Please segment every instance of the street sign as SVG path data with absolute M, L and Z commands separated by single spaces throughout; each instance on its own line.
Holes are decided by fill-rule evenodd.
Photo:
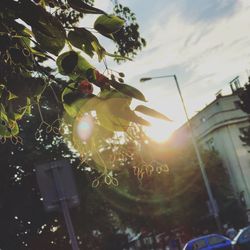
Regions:
M 43 203 L 47 211 L 61 210 L 63 214 L 66 225 L 73 250 L 79 250 L 77 239 L 75 233 L 71 219 L 70 215 L 69 208 L 75 206 L 79 204 L 79 199 L 78 197 L 71 167 L 68 161 L 64 160 L 54 161 L 44 164 L 36 166 L 36 175 L 41 194 L 43 198 Z
M 45 206 L 46 211 L 51 211 L 60 210 L 60 200 L 65 199 L 67 203 L 68 207 L 73 207 L 79 205 L 79 199 L 73 176 L 72 170 L 71 166 L 67 160 L 61 160 L 57 161 L 50 162 L 45 164 L 37 165 L 36 170 L 36 174 L 37 180 L 43 200 L 44 208 Z M 61 183 L 60 187 L 63 189 L 59 193 L 57 186 L 57 182 Z M 57 171 L 55 172 L 55 168 Z

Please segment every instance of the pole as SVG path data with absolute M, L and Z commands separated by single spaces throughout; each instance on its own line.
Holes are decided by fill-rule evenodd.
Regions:
M 209 201 L 211 206 L 214 218 L 219 232 L 222 232 L 222 229 L 220 221 L 217 207 L 215 202 L 206 172 L 204 163 L 203 163 L 201 155 L 197 144 L 192 126 L 189 118 L 184 100 L 179 85 L 176 75 L 164 75 L 162 76 L 141 78 L 140 81 L 143 82 L 154 79 L 164 78 L 168 78 L 173 77 L 181 100 L 182 106 L 183 107 L 187 122 L 189 128 L 191 133 L 191 138 L 200 169 L 205 186 L 208 196 Z
M 56 163 L 52 163 L 51 167 L 53 176 L 55 182 L 56 188 L 58 195 L 60 204 L 63 214 L 66 225 L 73 250 L 79 250 L 79 249 L 73 226 L 72 221 L 70 215 L 68 206 L 64 191 L 59 174 L 58 169 L 60 166 L 59 167 Z
M 194 147 L 198 162 L 201 172 L 202 176 L 205 186 L 208 196 L 212 209 L 214 218 L 216 223 L 217 229 L 218 227 L 219 232 L 222 232 L 222 229 L 220 221 L 217 207 L 212 192 L 207 175 L 205 170 L 205 166 L 203 161 L 197 144 L 189 117 L 187 111 L 185 104 L 178 81 L 176 75 L 173 75 L 178 91 L 182 104 L 187 121 L 187 123 L 191 133 L 191 137 L 193 146 Z

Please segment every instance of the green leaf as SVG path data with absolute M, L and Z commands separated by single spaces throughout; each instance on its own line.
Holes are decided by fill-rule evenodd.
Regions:
M 64 48 L 65 42 L 65 38 L 58 36 L 55 38 L 50 37 L 52 36 L 47 36 L 43 34 L 39 31 L 34 29 L 32 29 L 33 32 L 37 41 L 40 45 L 42 49 L 51 53 L 55 55 L 58 55 L 60 51 Z M 57 33 L 56 31 L 55 33 Z
M 6 114 L 4 106 L 1 103 L 0 110 L 0 136 L 7 137 L 9 137 L 17 135 L 19 133 L 19 129 L 18 124 L 14 121 L 10 121 L 8 118 L 7 114 Z
M 135 88 L 131 86 L 126 84 L 122 84 L 117 82 L 113 80 L 111 82 L 110 80 L 110 85 L 117 90 L 126 95 L 142 101 L 146 101 L 145 97 L 142 92 Z
M 47 54 L 43 52 L 38 51 L 33 48 L 29 47 L 31 48 L 29 48 L 33 55 L 34 55 L 43 59 L 49 59 L 54 60 L 54 58 L 53 58 Z
M 74 51 L 70 51 L 62 54 L 58 57 L 56 62 L 58 67 L 59 72 L 63 75 L 68 75 L 72 73 L 76 67 L 78 63 L 78 54 Z
M 27 103 L 25 113 L 25 115 L 30 115 L 31 113 L 31 99 L 29 98 L 27 98 Z
M 74 80 L 80 77 L 82 78 L 86 78 L 87 71 L 92 68 L 94 68 L 93 66 L 89 64 L 87 60 L 78 53 L 74 51 L 69 51 L 62 54 L 58 57 L 56 62 L 58 67 L 59 72 L 63 75 L 65 75 L 69 76 L 72 80 Z
M 124 119 L 128 121 L 134 122 L 134 123 L 146 126 L 150 126 L 150 123 L 144 119 L 136 115 L 135 112 L 134 112 L 129 108 L 126 109 L 122 110 L 123 111 L 116 115 L 119 116 L 117 117 Z
M 21 75 L 13 74 L 7 78 L 7 82 L 6 85 L 8 90 L 12 93 L 17 96 L 30 97 L 37 96 L 41 94 L 44 90 L 46 86 L 45 81 L 44 79 L 40 77 L 36 78 L 30 77 L 25 77 Z
M 143 105 L 138 105 L 135 109 L 135 111 L 142 113 L 146 115 L 151 116 L 155 118 L 161 119 L 167 121 L 172 121 L 172 120 L 163 114 L 153 109 L 147 107 Z
M 0 136 L 7 137 L 11 137 L 17 135 L 19 132 L 19 128 L 17 123 L 16 122 L 12 124 L 12 126 L 11 127 L 3 126 L 1 123 L 1 118 L 0 121 Z
M 107 14 L 103 11 L 99 9 L 94 7 L 87 4 L 81 0 L 68 0 L 68 4 L 74 9 L 80 12 L 87 14 L 105 14 L 105 15 Z
M 126 131 L 129 126 L 131 122 L 138 124 L 147 126 L 150 125 L 147 121 L 142 118 L 138 116 L 131 110 L 129 106 L 131 102 L 131 98 L 115 90 L 110 91 L 106 90 L 101 92 L 101 101 L 96 109 L 97 117 L 101 125 L 105 128 L 111 131 Z
M 72 83 L 68 85 L 70 86 L 64 89 L 61 96 L 64 108 L 68 115 L 72 117 L 76 117 L 80 111 L 81 110 L 85 112 L 90 112 L 88 111 L 93 110 L 99 101 L 99 98 L 94 95 L 87 95 L 79 93 L 79 92 L 75 87 L 75 83 Z
M 75 98 L 71 99 L 73 100 L 67 100 L 67 95 L 70 95 L 76 91 L 71 90 L 75 88 L 75 83 L 71 83 L 70 85 L 69 83 L 69 87 L 66 87 L 63 91 L 61 97 L 63 104 L 64 109 L 67 113 L 69 115 L 72 117 L 75 117 L 77 114 L 77 110 L 73 107 L 75 106 L 70 106 L 79 99 Z
M 68 39 L 72 45 L 82 50 L 86 53 L 91 57 L 93 57 L 94 53 L 93 54 L 93 50 L 98 56 L 99 61 L 101 61 L 105 55 L 105 50 L 100 44 L 97 38 L 89 31 L 84 28 L 75 28 L 74 31 L 70 31 L 68 35 Z
M 25 1 L 21 6 L 23 8 L 20 13 L 22 19 L 32 27 L 32 31 L 35 37 L 37 42 L 40 44 L 41 48 L 55 55 L 57 55 L 63 48 L 65 44 L 66 32 L 59 20 L 44 9 L 40 6 L 36 5 L 29 1 Z
M 111 96 L 110 96 L 106 99 L 105 100 L 109 107 L 110 112 L 118 119 L 123 119 L 127 121 L 136 123 L 142 125 L 148 126 L 151 124 L 139 116 L 137 116 L 130 108 L 131 100 L 132 99 L 120 93 L 115 91 L 110 91 L 114 94 Z
M 26 97 L 15 97 L 17 98 L 12 98 L 7 104 L 6 110 L 9 118 L 16 121 L 16 120 L 20 120 L 23 116 L 25 113 L 26 115 L 27 108 L 29 104 L 30 106 L 30 99 Z
M 71 105 L 78 100 L 87 97 L 87 94 L 83 94 L 78 92 L 77 90 L 76 92 L 72 92 L 65 94 L 64 93 L 63 99 L 65 104 L 70 105 Z
M 23 54 L 22 50 L 14 47 L 12 47 L 8 50 L 9 52 L 9 54 L 12 62 L 15 64 L 26 66 L 27 66 L 32 63 L 29 59 L 28 57 Z
M 105 89 L 100 92 L 100 98 L 104 99 L 105 100 L 110 98 L 114 98 L 119 99 L 124 101 L 122 102 L 124 102 L 122 106 L 125 105 L 129 106 L 131 104 L 132 98 L 130 96 L 126 95 L 121 92 L 118 91 L 114 89 Z
M 96 110 L 97 117 L 100 124 L 103 127 L 109 131 L 113 132 L 116 131 L 121 131 L 123 132 L 127 130 L 129 126 L 130 122 L 130 121 L 127 120 L 120 117 L 118 117 L 115 115 L 110 111 L 110 107 L 109 101 L 105 100 L 102 100 L 101 104 L 99 104 L 97 109 Z M 113 103 L 112 100 L 110 103 Z
M 112 15 L 100 15 L 96 20 L 94 24 L 94 28 L 101 34 L 108 36 L 118 31 L 122 28 L 124 24 L 124 20 L 116 16 Z

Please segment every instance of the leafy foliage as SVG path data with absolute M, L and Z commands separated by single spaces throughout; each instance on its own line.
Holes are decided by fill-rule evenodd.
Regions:
M 116 43 L 118 48 L 117 49 L 116 54 L 119 54 L 123 56 L 128 56 L 130 55 L 135 56 L 137 50 L 141 50 L 145 45 L 146 47 L 146 42 L 144 38 L 141 38 L 138 29 L 139 31 L 139 25 L 137 24 L 135 14 L 127 7 L 120 4 L 116 4 L 114 8 L 114 13 L 120 17 L 122 19 L 123 19 L 127 20 L 126 24 L 118 31 L 117 32 L 113 34 L 113 38 Z M 121 61 L 123 59 L 117 58 L 117 61 Z M 135 50 L 131 48 L 136 48 L 136 50 Z
M 120 158 L 120 164 L 126 164 L 126 168 L 119 169 L 119 186 L 104 187 L 103 194 L 120 216 L 124 224 L 128 224 L 133 228 L 137 230 L 144 228 L 151 232 L 153 228 L 158 231 L 169 231 L 174 228 L 182 226 L 187 227 L 190 231 L 193 227 L 200 228 L 213 226 L 213 218 L 209 214 L 207 203 L 208 198 L 194 152 L 188 147 L 178 149 L 168 144 L 164 145 L 160 153 L 158 145 L 147 144 L 145 140 L 140 140 L 140 146 L 141 152 L 137 150 L 138 145 L 136 141 L 130 141 L 123 145 L 123 150 L 127 152 L 126 157 Z M 221 161 L 215 152 L 207 151 L 203 151 L 202 156 L 206 164 L 206 168 L 216 201 L 217 200 L 222 221 L 231 221 L 234 216 L 236 225 L 240 223 L 240 209 L 238 205 L 237 200 L 233 198 L 233 192 L 231 188 L 228 175 L 223 166 Z M 237 211 L 238 217 L 232 215 Z
M 121 18 L 114 15 L 109 15 L 103 11 L 93 6 L 93 1 L 75 0 L 54 0 L 26 1 L 2 0 L 0 4 L 0 78 L 1 126 L 0 135 L 4 140 L 11 137 L 18 138 L 18 121 L 31 110 L 30 107 L 39 104 L 44 92 L 48 88 L 55 88 L 58 93 L 54 93 L 61 105 L 61 112 L 67 106 L 66 111 L 75 110 L 74 117 L 80 109 L 79 103 L 86 103 L 83 99 L 104 99 L 100 96 L 95 95 L 82 87 L 81 82 L 88 81 L 89 88 L 93 90 L 92 83 L 100 89 L 100 93 L 105 90 L 110 93 L 104 98 L 111 98 L 115 90 L 129 97 L 145 101 L 144 95 L 138 90 L 129 85 L 123 84 L 123 78 L 119 77 L 118 81 L 108 75 L 104 75 L 99 72 L 90 64 L 83 54 L 90 57 L 97 56 L 99 61 L 103 61 L 107 55 L 120 59 L 124 59 L 128 56 L 134 54 L 138 47 L 133 44 L 126 44 L 125 47 L 129 46 L 131 50 L 123 53 L 122 43 L 126 43 L 127 36 L 119 43 L 120 55 L 107 52 L 98 40 L 94 33 L 84 27 L 78 27 L 77 22 L 86 14 L 97 14 L 93 27 L 101 34 L 112 37 L 115 41 L 115 35 L 124 27 L 126 18 L 135 22 L 134 16 L 128 9 L 123 9 L 118 12 L 125 15 Z M 122 117 L 127 124 L 140 122 L 144 120 L 138 117 L 129 107 L 127 102 L 123 113 L 130 112 Z M 44 60 L 51 64 L 56 60 L 57 69 L 53 71 L 43 65 Z M 55 76 L 57 71 L 69 80 L 63 81 Z M 111 128 L 115 130 L 115 117 L 110 123 Z M 97 118 L 97 123 L 102 121 Z
M 40 136 L 34 137 L 36 130 L 40 123 L 39 112 L 37 108 L 32 111 L 34 115 L 20 121 L 20 132 L 24 141 L 23 145 L 21 144 L 15 145 L 8 141 L 4 144 L 0 144 L 0 153 L 2 156 L 2 161 L 0 171 L 0 218 L 1 222 L 0 229 L 0 247 L 7 250 L 38 249 L 36 250 L 53 249 L 59 249 L 66 250 L 71 247 L 69 241 L 62 214 L 57 212 L 51 213 L 45 213 L 36 180 L 34 164 L 44 162 L 51 161 L 51 159 L 70 158 L 75 176 L 76 181 L 82 206 L 73 209 L 71 214 L 73 222 L 78 238 L 79 247 L 86 249 L 101 249 L 106 242 L 110 231 L 114 231 L 116 225 L 113 221 L 111 208 L 98 191 L 98 190 L 91 187 L 92 179 L 97 176 L 96 170 L 86 171 L 84 163 L 81 165 L 76 155 L 70 151 L 60 135 L 50 132 L 45 125 L 39 128 L 39 132 Z M 42 101 L 41 107 L 42 111 L 51 106 L 55 107 L 45 114 L 43 118 L 51 124 L 57 117 L 56 103 L 53 98 L 50 98 L 51 92 L 47 91 L 43 94 L 49 98 Z M 94 231 L 98 231 L 100 235 L 93 235 Z
M 242 110 L 250 115 L 250 82 L 248 82 L 243 89 L 240 90 L 238 95 L 241 101 L 240 106 Z M 246 145 L 250 146 L 250 125 L 248 128 L 243 130 L 241 136 L 240 134 L 240 138 Z
M 149 115 L 153 117 L 167 121 L 171 121 L 171 119 L 170 119 L 164 115 L 155 110 L 154 110 L 143 105 L 138 105 L 135 110 L 136 111 L 140 112 L 144 114 Z
M 250 114 L 250 101 L 249 103 L 250 97 L 250 83 L 247 83 L 244 88 L 244 89 L 239 92 L 239 96 L 241 100 L 241 109 L 245 112 L 249 114 Z

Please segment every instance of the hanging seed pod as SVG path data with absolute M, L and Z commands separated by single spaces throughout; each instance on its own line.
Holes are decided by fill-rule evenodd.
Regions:
M 115 78 L 114 74 L 111 74 L 111 79 L 114 80 L 115 80 Z
M 30 52 L 27 48 L 23 48 L 22 51 L 23 55 L 27 57 L 30 56 Z
M 92 183 L 92 187 L 95 188 L 97 188 L 99 185 L 100 184 L 99 179 L 95 179 Z
M 2 126 L 6 126 L 7 125 L 6 121 L 2 120 L 1 123 Z
M 54 2 L 52 1 L 51 0 L 48 4 L 50 8 L 54 8 L 55 6 Z
M 118 78 L 118 80 L 120 83 L 124 83 L 124 80 L 122 78 Z
M 124 76 L 125 78 L 125 74 L 123 72 L 119 72 L 119 76 L 123 78 Z

